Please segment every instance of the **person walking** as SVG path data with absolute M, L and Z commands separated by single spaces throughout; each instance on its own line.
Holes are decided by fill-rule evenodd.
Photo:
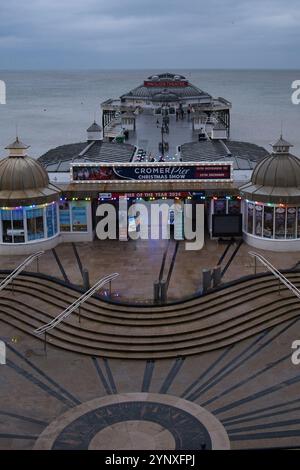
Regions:
M 187 111 L 188 122 L 189 120 L 190 122 L 190 117 L 191 109 L 189 104 Z

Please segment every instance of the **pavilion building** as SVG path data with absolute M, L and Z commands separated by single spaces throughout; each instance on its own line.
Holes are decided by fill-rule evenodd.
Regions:
M 290 153 L 291 145 L 281 137 L 274 145 L 272 154 L 265 157 L 255 168 L 249 182 L 240 187 L 240 191 L 243 201 L 243 229 L 245 241 L 252 246 L 263 249 L 277 251 L 300 251 L 300 159 Z
M 136 126 L 136 121 L 141 113 L 145 115 L 154 115 L 158 117 L 167 111 L 170 116 L 174 115 L 179 112 L 188 113 L 195 130 L 200 129 L 204 129 L 210 137 L 214 128 L 214 134 L 226 139 L 229 138 L 230 130 L 230 115 L 231 103 L 223 97 L 214 98 L 213 96 L 194 85 L 183 75 L 171 73 L 162 73 L 153 75 L 144 80 L 142 84 L 127 92 L 118 98 L 112 98 L 107 100 L 101 104 L 102 116 L 102 125 L 105 135 L 110 138 L 122 137 L 122 130 L 135 130 Z
M 56 245 L 59 235 L 58 202 L 60 194 L 60 189 L 50 182 L 47 172 L 40 163 L 27 155 L 28 146 L 17 139 L 5 148 L 9 151 L 9 156 L 0 161 L 0 202 L 1 212 L 0 235 L 0 254 L 22 254 L 43 249 L 49 249 Z

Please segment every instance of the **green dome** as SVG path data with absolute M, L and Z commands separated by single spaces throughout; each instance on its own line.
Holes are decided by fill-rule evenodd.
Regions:
M 296 157 L 290 154 L 272 154 L 261 161 L 254 169 L 251 179 L 252 185 L 271 186 L 286 188 L 300 187 L 300 160 Z
M 37 160 L 27 156 L 26 151 L 29 148 L 17 138 L 15 142 L 6 147 L 10 153 L 9 157 L 0 160 L 0 203 L 3 205 L 23 205 L 29 202 L 39 204 L 56 199 L 59 195 L 60 189 L 50 183 L 47 171 L 44 168 Z
M 240 187 L 240 192 L 241 196 L 247 199 L 263 202 L 273 203 L 300 204 L 300 159 L 289 153 L 290 144 L 281 137 L 273 146 L 273 152 L 265 157 L 261 162 L 259 162 L 253 171 L 250 182 Z

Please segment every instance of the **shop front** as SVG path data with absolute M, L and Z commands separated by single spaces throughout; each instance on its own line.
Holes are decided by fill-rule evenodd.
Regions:
M 251 244 L 266 249 L 266 242 L 269 249 L 284 251 L 291 251 L 298 250 L 300 246 L 300 205 L 272 204 L 246 200 L 244 203 L 244 215 L 243 219 L 244 223 L 243 228 L 246 240 Z
M 209 230 L 210 236 L 214 237 L 213 222 L 216 217 L 225 216 L 227 222 L 240 211 L 240 201 L 237 188 L 234 184 L 232 162 L 215 162 L 125 163 L 71 163 L 69 178 L 55 184 L 50 182 L 48 174 L 39 162 L 27 156 L 26 151 L 28 147 L 18 141 L 7 147 L 11 155 L 0 162 L 0 254 L 28 254 L 40 250 L 50 249 L 63 242 L 92 242 L 97 236 L 97 226 L 102 217 L 100 208 L 107 204 L 115 208 L 116 226 L 116 240 L 138 239 L 141 232 L 141 227 L 147 226 L 150 238 L 165 237 L 183 241 L 185 237 L 185 222 L 189 222 L 195 228 L 197 205 L 205 209 L 205 225 Z M 14 176 L 8 181 L 5 177 L 9 170 Z M 121 218 L 119 209 L 122 205 Z
M 159 163 L 141 164 L 131 163 L 121 164 L 89 163 L 71 164 L 71 183 L 68 189 L 80 199 L 80 193 L 88 194 L 91 201 L 93 228 L 93 233 L 99 221 L 97 207 L 102 205 L 111 204 L 116 208 L 116 212 L 119 218 L 118 209 L 121 201 L 126 201 L 128 231 L 124 234 L 124 224 L 122 224 L 122 233 L 119 233 L 119 219 L 117 223 L 117 235 L 119 239 L 127 239 L 134 233 L 137 237 L 142 223 L 145 224 L 145 217 L 149 226 L 157 225 L 157 219 L 153 220 L 153 206 L 159 206 L 164 214 L 165 218 L 160 218 L 160 231 L 166 230 L 170 236 L 182 240 L 184 236 L 185 205 L 191 206 L 192 217 L 194 217 L 196 205 L 202 204 L 205 208 L 206 218 L 209 228 L 214 206 L 210 204 L 213 197 L 223 197 L 226 202 L 229 194 L 238 195 L 233 185 L 231 162 L 213 163 L 177 163 Z M 227 203 L 225 215 L 240 212 L 240 201 L 235 198 Z M 67 227 L 71 226 L 70 217 L 61 204 L 61 220 L 68 218 Z M 129 209 L 134 205 L 144 209 L 134 216 Z
M 161 238 L 174 238 L 178 240 L 184 239 L 184 206 L 187 204 L 193 204 L 196 200 L 201 204 L 205 204 L 205 197 L 203 193 L 195 195 L 193 192 L 183 191 L 142 191 L 144 192 L 110 193 L 100 193 L 98 201 L 99 205 L 108 203 L 114 205 L 117 215 L 119 210 L 121 201 L 126 213 L 128 230 L 124 233 L 123 224 L 121 230 L 118 222 L 117 227 L 117 235 L 120 240 L 125 240 L 143 237 L 141 227 L 148 227 L 147 237 L 152 238 L 154 233 L 159 233 Z
M 38 241 L 45 241 L 57 236 L 58 232 L 58 221 L 57 202 L 54 201 L 47 204 L 26 206 L 22 207 L 1 208 L 0 213 L 1 222 L 0 227 L 0 243 L 9 244 L 34 243 Z

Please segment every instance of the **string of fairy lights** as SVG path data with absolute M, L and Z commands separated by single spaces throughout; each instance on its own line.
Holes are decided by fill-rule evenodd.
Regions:
M 35 204 L 23 206 L 7 206 L 1 207 L 1 210 L 20 210 L 27 209 L 25 210 L 35 209 L 39 209 L 51 206 L 55 204 L 55 201 L 53 201 L 49 203 L 39 204 Z
M 137 201 L 148 200 L 146 201 L 165 200 L 171 199 L 180 200 L 192 200 L 195 196 L 177 196 L 173 197 L 169 196 L 149 196 L 141 197 L 127 196 L 121 193 L 117 196 L 107 197 L 101 197 L 95 198 L 99 201 L 105 201 L 109 200 L 116 201 L 121 198 L 125 200 L 129 200 L 133 199 Z M 1 210 L 20 210 L 24 209 L 28 210 L 38 208 L 44 208 L 55 204 L 55 201 L 48 203 L 38 204 L 11 206 L 4 206 L 0 207 Z M 275 203 L 266 203 L 258 201 L 254 201 L 246 199 L 245 202 L 248 204 L 271 207 L 280 207 L 282 208 L 293 207 L 293 204 Z M 203 195 L 195 198 L 204 201 L 208 199 L 212 199 L 214 201 L 229 200 L 242 200 L 242 196 L 205 196 Z M 89 202 L 94 198 L 90 197 L 83 197 L 85 198 L 73 197 L 69 198 L 64 196 L 59 198 L 59 202 L 73 202 L 82 201 Z
M 284 208 L 295 207 L 295 204 L 274 203 L 267 203 L 255 201 L 249 200 L 247 199 L 244 201 L 248 204 L 250 204 L 258 206 L 274 207 L 277 208 L 277 207 Z
M 130 200 L 132 199 L 140 201 L 143 200 L 153 201 L 158 200 L 166 200 L 170 199 L 181 200 L 186 200 L 199 199 L 204 201 L 210 198 L 210 197 L 204 195 L 198 196 L 191 196 L 193 195 L 185 196 L 142 196 L 144 197 L 127 196 L 121 193 L 117 196 L 105 197 L 98 196 L 97 201 L 105 201 L 109 200 L 116 201 L 121 198 L 125 200 Z M 49 203 L 38 204 L 11 206 L 4 206 L 0 207 L 1 210 L 16 210 L 27 209 L 44 208 L 56 203 L 53 201 Z M 84 201 L 89 202 L 94 198 L 90 197 L 69 197 L 63 196 L 59 198 L 59 202 L 71 202 Z M 242 198 L 239 196 L 226 196 L 224 199 L 224 196 L 213 196 L 212 199 L 215 200 L 223 200 L 225 199 L 230 200 L 235 199 L 239 200 Z M 252 202 L 251 200 L 246 202 Z

